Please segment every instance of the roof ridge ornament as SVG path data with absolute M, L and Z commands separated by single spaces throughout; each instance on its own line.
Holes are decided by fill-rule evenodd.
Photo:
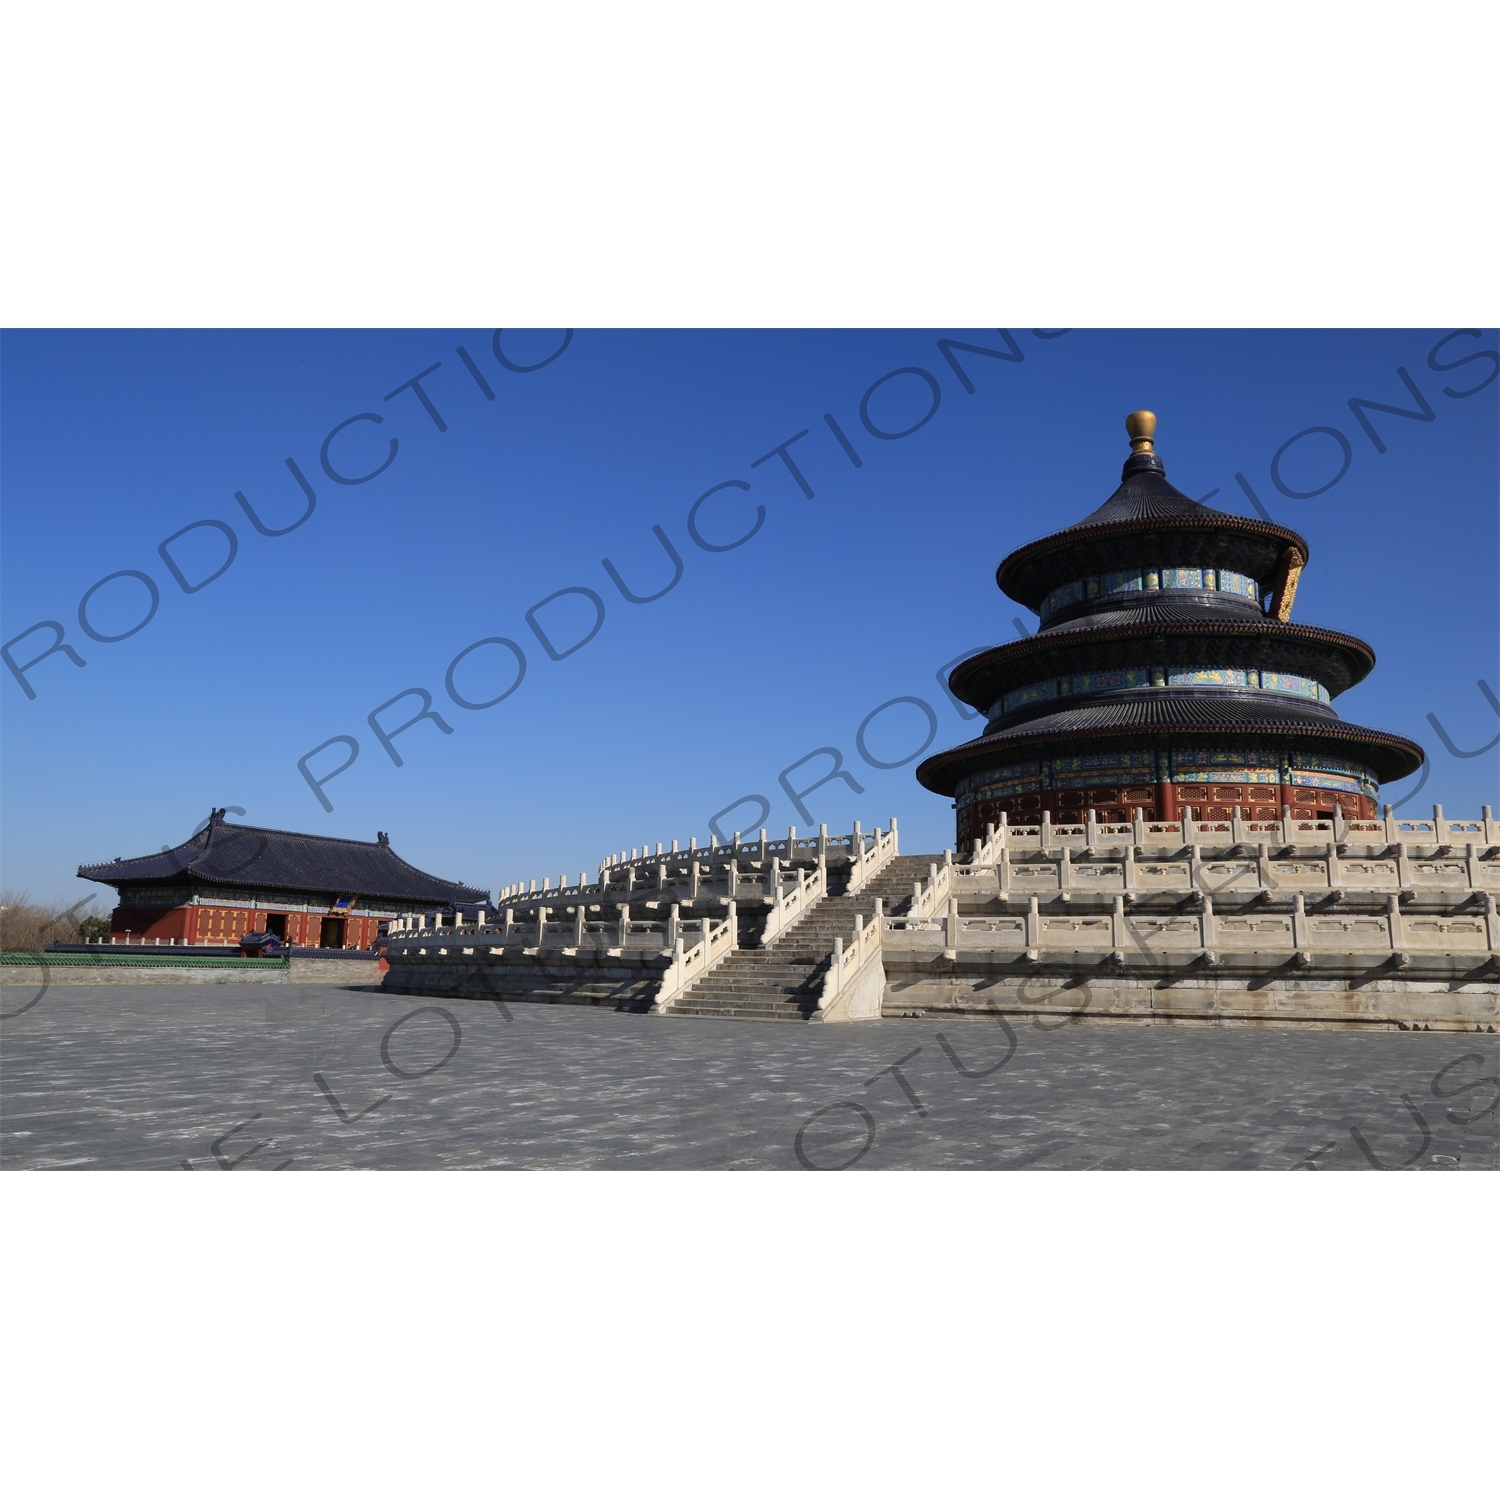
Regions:
M 1122 472 L 1122 480 L 1140 472 L 1153 472 L 1165 476 L 1164 464 L 1154 449 L 1154 439 L 1157 425 L 1157 416 L 1149 410 L 1136 410 L 1125 417 L 1126 430 L 1131 440 L 1131 456 L 1126 460 Z

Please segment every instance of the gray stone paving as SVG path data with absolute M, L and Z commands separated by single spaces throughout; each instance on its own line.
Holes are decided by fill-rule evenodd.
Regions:
M 857 1169 L 1357 1169 L 1408 1164 L 1420 1169 L 1495 1169 L 1499 1089 L 1500 1062 L 1500 1036 L 1162 1027 L 1029 1021 L 1007 1031 L 994 1020 L 798 1026 L 627 1015 L 578 1007 L 435 1001 L 332 986 L 57 987 L 0 1029 L 0 1164 L 7 1168 L 239 1169 L 389 1168 Z M 0 1011 L 15 1012 L 37 993 L 6 986 Z

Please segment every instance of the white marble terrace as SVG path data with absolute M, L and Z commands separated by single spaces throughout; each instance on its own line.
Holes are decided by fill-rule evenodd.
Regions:
M 1184 970 L 1389 975 L 1495 989 L 1500 973 L 1500 831 L 1487 805 L 1478 819 L 1448 819 L 1438 805 L 1430 818 L 1310 819 L 1200 821 L 1103 823 L 1012 825 L 1002 819 L 962 862 L 949 850 L 933 857 L 909 897 L 854 917 L 847 937 L 835 940 L 815 1019 L 864 1019 L 880 1015 L 888 974 L 899 970 L 933 976 L 1053 969 L 1147 976 Z M 648 950 L 668 961 L 654 1009 L 659 1013 L 739 947 L 742 916 L 756 918 L 759 946 L 768 947 L 828 895 L 831 870 L 844 893 L 856 892 L 899 853 L 896 820 L 888 830 L 808 837 L 744 842 L 624 851 L 600 863 L 598 877 L 503 891 L 501 909 L 455 925 L 418 917 L 391 929 L 391 957 L 405 960 L 599 955 Z

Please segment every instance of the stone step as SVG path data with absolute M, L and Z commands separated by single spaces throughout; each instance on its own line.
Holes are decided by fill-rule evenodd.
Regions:
M 708 991 L 701 993 L 691 993 L 683 997 L 680 1003 L 690 1005 L 708 1005 L 753 1006 L 759 1003 L 765 1003 L 780 1007 L 789 1006 L 812 1006 L 816 1004 L 817 993 L 786 990 L 751 989 L 743 991 Z
M 689 1007 L 708 1008 L 766 1009 L 776 1011 L 794 1011 L 805 1012 L 812 1008 L 815 997 L 777 994 L 761 992 L 742 995 L 722 995 L 686 996 L 681 1003 Z
M 729 1008 L 674 1007 L 668 1012 L 674 1017 L 782 1022 L 806 1024 L 807 1017 L 799 1012 L 789 1011 L 785 1014 Z
M 749 1011 L 764 1010 L 769 1012 L 807 1014 L 814 1008 L 814 997 L 760 993 L 756 994 L 723 996 L 686 996 L 671 1010 L 692 1009 L 712 1010 L 729 1009 Z
M 804 975 L 770 975 L 726 973 L 722 975 L 717 974 L 706 977 L 690 988 L 689 993 L 706 993 L 731 990 L 753 992 L 816 990 L 821 987 L 822 975 L 810 979 Z
M 729 997 L 768 995 L 783 999 L 790 997 L 805 998 L 818 992 L 820 984 L 810 985 L 793 980 L 771 983 L 741 977 L 718 980 L 706 979 L 686 992 L 685 998 L 693 999 L 718 996 Z

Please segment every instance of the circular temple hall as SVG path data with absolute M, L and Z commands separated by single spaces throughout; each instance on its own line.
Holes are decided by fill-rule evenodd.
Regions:
M 983 736 L 928 758 L 916 771 L 922 786 L 954 798 L 960 851 L 1002 820 L 1035 824 L 1046 811 L 1056 823 L 1127 821 L 1229 816 L 1237 805 L 1244 817 L 1344 812 L 1347 817 L 1375 817 L 1379 784 L 1414 773 L 1425 759 L 1421 747 L 1403 737 L 1343 722 L 1331 702 L 1370 673 L 1376 657 L 1366 642 L 1338 631 L 1291 621 L 1290 614 L 1309 544 L 1288 527 L 1218 511 L 1187 497 L 1170 484 L 1154 444 L 1156 417 L 1143 410 L 1125 420 L 1132 449 L 1115 494 L 1078 523 L 1012 551 L 996 570 L 1000 590 L 1041 617 L 1036 634 L 968 657 L 950 673 L 951 692 L 988 717 Z

